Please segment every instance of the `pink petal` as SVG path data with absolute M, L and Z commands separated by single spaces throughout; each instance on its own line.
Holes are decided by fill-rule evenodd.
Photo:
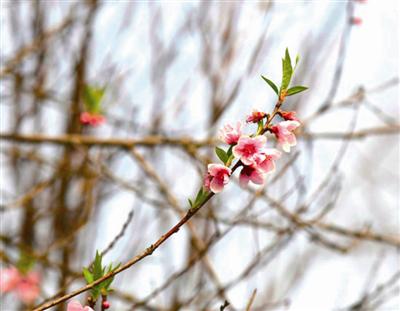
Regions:
M 256 169 L 255 169 L 251 175 L 250 178 L 251 181 L 256 184 L 263 184 L 265 179 L 265 177 L 261 172 Z
M 267 173 L 271 172 L 275 169 L 275 165 L 273 160 L 271 159 L 267 159 L 261 163 L 260 164 L 258 167 L 264 172 Z
M 267 138 L 265 136 L 261 135 L 257 136 L 253 139 L 256 141 L 256 145 L 260 148 L 262 148 L 266 145 L 267 141 Z
M 296 128 L 300 126 L 300 123 L 297 121 L 284 121 L 280 123 L 285 123 L 285 128 L 286 126 L 287 130 L 292 131 L 296 129 Z
M 226 175 L 230 175 L 232 170 L 224 165 L 220 164 L 209 164 L 208 167 L 208 173 L 212 176 L 216 176 L 226 174 Z
M 210 188 L 212 192 L 217 193 L 221 192 L 223 189 L 224 185 L 223 180 L 222 180 L 215 178 L 214 177 L 210 184 Z
M 17 295 L 20 299 L 22 301 L 26 304 L 30 304 L 34 302 L 38 297 L 40 293 L 40 290 L 37 284 L 31 283 L 30 283 L 26 280 L 22 280 L 17 286 Z
M 244 168 L 243 168 L 241 173 L 239 177 L 239 182 L 240 186 L 244 188 L 247 187 L 248 184 L 250 180 L 250 176 L 246 175 L 248 174 L 243 173 Z
M 281 143 L 281 146 L 284 151 L 288 153 L 290 152 L 291 145 L 286 141 L 285 141 Z
M 280 151 L 274 148 L 266 148 L 264 151 L 264 153 L 268 156 L 269 156 L 274 160 L 276 160 L 280 158 L 282 154 Z
M 287 141 L 291 146 L 295 146 L 296 144 L 296 136 L 294 134 L 290 134 L 292 135 L 289 135 L 286 137 Z
M 83 311 L 94 311 L 91 307 L 87 306 L 86 305 L 83 309 Z
M 40 280 L 40 275 L 39 273 L 35 271 L 32 271 L 27 274 L 26 279 L 29 283 L 35 284 L 39 284 Z
M 74 300 L 70 302 L 69 302 L 67 306 L 67 311 L 86 311 L 82 306 L 79 301 L 75 300 Z M 86 306 L 85 308 L 87 308 Z
M 7 268 L 0 271 L 0 292 L 7 292 L 11 291 L 16 288 L 17 285 L 20 280 L 20 274 L 18 270 L 14 267 L 9 267 L 11 268 Z

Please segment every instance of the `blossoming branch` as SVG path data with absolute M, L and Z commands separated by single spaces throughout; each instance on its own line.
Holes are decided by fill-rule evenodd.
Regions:
M 300 126 L 300 122 L 296 116 L 296 112 L 282 110 L 281 107 L 287 96 L 290 96 L 302 92 L 308 87 L 300 86 L 289 87 L 296 67 L 300 57 L 296 57 L 294 68 L 287 48 L 282 63 L 282 81 L 279 89 L 273 81 L 262 76 L 263 80 L 272 88 L 278 97 L 273 113 L 269 114 L 263 111 L 255 110 L 246 118 L 246 124 L 252 123 L 257 124 L 257 131 L 251 135 L 247 135 L 243 133 L 244 124 L 239 121 L 233 124 L 226 124 L 220 131 L 219 139 L 230 146 L 225 150 L 216 146 L 215 150 L 216 154 L 223 164 L 217 163 L 212 163 L 208 165 L 208 169 L 204 179 L 203 186 L 199 191 L 194 201 L 189 200 L 192 209 L 202 205 L 204 201 L 210 194 L 220 193 L 228 183 L 234 171 L 240 167 L 239 183 L 243 187 L 247 186 L 250 182 L 260 185 L 264 184 L 266 179 L 267 174 L 273 172 L 275 165 L 275 161 L 281 157 L 282 153 L 277 148 L 268 147 L 266 133 L 271 133 L 275 137 L 280 148 L 285 152 L 289 152 L 296 144 L 295 130 Z M 273 121 L 276 116 L 280 117 L 281 121 L 274 124 Z
M 293 67 L 288 50 L 286 49 L 285 56 L 282 60 L 282 79 L 279 90 L 275 83 L 263 76 L 263 80 L 271 87 L 278 97 L 274 110 L 270 113 L 254 110 L 246 119 L 247 124 L 257 124 L 257 129 L 253 134 L 249 135 L 244 134 L 243 129 L 245 125 L 241 122 L 225 125 L 220 132 L 220 139 L 229 146 L 225 149 L 216 147 L 215 152 L 222 163 L 213 163 L 209 164 L 203 183 L 194 200 L 189 199 L 190 207 L 182 219 L 145 250 L 124 264 L 115 267 L 111 265 L 107 267 L 102 265 L 102 256 L 98 254 L 90 267 L 83 269 L 84 277 L 87 281 L 87 285 L 73 292 L 49 301 L 37 307 L 35 311 L 45 310 L 70 299 L 86 291 L 91 290 L 88 300 L 89 305 L 84 306 L 77 300 L 69 301 L 68 311 L 92 311 L 101 295 L 102 300 L 101 310 L 110 309 L 110 303 L 106 298 L 115 275 L 124 271 L 151 254 L 183 226 L 216 194 L 221 192 L 228 183 L 233 174 L 237 169 L 241 168 L 239 177 L 240 185 L 246 187 L 250 182 L 261 185 L 265 183 L 266 176 L 274 170 L 276 161 L 281 157 L 282 152 L 276 148 L 268 147 L 266 134 L 270 133 L 276 138 L 279 148 L 288 153 L 296 144 L 295 130 L 300 126 L 300 122 L 297 118 L 295 112 L 282 110 L 281 107 L 287 97 L 304 91 L 308 87 L 300 86 L 289 87 L 294 72 L 299 60 L 297 56 Z M 92 105 L 91 111 L 98 111 L 97 106 L 103 94 L 99 91 L 96 105 Z M 272 123 L 276 116 L 280 117 L 281 121 Z M 92 93 L 92 99 L 97 96 L 96 92 Z

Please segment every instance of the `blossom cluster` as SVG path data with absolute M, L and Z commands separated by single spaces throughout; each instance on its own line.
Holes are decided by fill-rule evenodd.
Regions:
M 232 171 L 228 164 L 232 163 L 234 159 L 240 160 L 241 170 L 239 178 L 240 185 L 243 187 L 247 186 L 249 182 L 260 185 L 264 184 L 267 174 L 271 173 L 275 168 L 275 161 L 281 157 L 281 153 L 277 148 L 267 148 L 267 137 L 260 133 L 252 135 L 247 135 L 243 134 L 243 125 L 240 121 L 238 123 L 225 125 L 220 131 L 219 137 L 222 141 L 230 146 L 227 154 L 230 154 L 231 160 L 223 164 L 212 163 L 208 165 L 208 170 L 205 176 L 203 185 L 205 189 L 214 193 L 219 193 L 229 181 Z M 279 146 L 286 152 L 290 152 L 291 147 L 296 146 L 296 137 L 294 131 L 301 125 L 294 112 L 290 111 L 277 111 L 283 120 L 275 125 L 269 125 L 270 120 L 267 114 L 263 111 L 253 110 L 252 114 L 247 117 L 246 123 L 256 123 L 263 128 L 264 126 L 264 119 L 267 119 L 266 124 L 266 131 L 272 133 L 276 138 Z
M 40 286 L 39 288 L 40 277 L 39 273 L 34 271 L 28 272 L 25 274 L 21 272 L 15 267 L 11 267 L 0 270 L 0 293 L 15 293 L 19 300 L 28 305 L 33 303 L 38 297 L 40 293 Z

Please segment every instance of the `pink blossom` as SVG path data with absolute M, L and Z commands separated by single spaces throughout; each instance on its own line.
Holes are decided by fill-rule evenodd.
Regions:
M 83 112 L 80 116 L 80 122 L 85 125 L 97 126 L 100 125 L 105 122 L 105 118 L 103 115 L 99 114 L 91 113 L 87 112 Z
M 20 280 L 20 274 L 18 270 L 14 267 L 9 267 L 11 268 L 2 269 L 0 272 L 0 292 L 3 293 L 9 292 L 14 290 L 19 282 Z
M 9 267 L 11 268 L 3 269 L 0 273 L 0 292 L 15 292 L 19 299 L 26 304 L 31 304 L 36 300 L 40 293 L 40 286 L 39 288 L 40 277 L 37 272 L 30 272 L 26 275 L 23 274 L 14 267 Z
M 240 137 L 242 133 L 242 126 L 241 122 L 237 121 L 235 128 L 234 126 L 230 124 L 226 124 L 220 131 L 220 136 L 219 136 L 221 140 L 230 145 L 232 144 L 236 144 Z
M 266 117 L 266 113 L 264 112 L 259 111 L 254 109 L 252 112 L 252 114 L 247 117 L 246 122 L 251 123 L 249 122 L 256 123 L 260 121 L 264 118 Z
M 263 151 L 262 155 L 264 155 L 258 159 L 256 168 L 265 173 L 268 173 L 272 172 L 275 168 L 275 162 L 273 162 L 281 157 L 281 152 L 276 149 L 271 148 L 267 148 Z
M 300 122 L 300 121 L 296 116 L 296 112 L 292 111 L 280 111 L 280 114 L 283 119 L 287 120 L 296 121 Z
M 17 285 L 16 290 L 17 295 L 20 299 L 22 301 L 26 304 L 30 304 L 34 302 L 38 297 L 40 293 L 40 289 L 39 285 L 40 279 L 40 275 L 36 272 L 30 272 L 25 276 L 21 276 L 20 280 Z
M 239 178 L 239 182 L 241 186 L 242 187 L 246 187 L 250 181 L 256 184 L 263 184 L 265 179 L 265 174 L 260 170 L 252 166 L 244 166 L 241 171 Z
M 87 306 L 83 307 L 79 301 L 75 300 L 69 302 L 67 306 L 67 311 L 94 311 L 91 307 Z
M 285 152 L 290 152 L 290 148 L 296 145 L 296 138 L 293 132 L 296 128 L 300 126 L 300 123 L 297 121 L 282 121 L 276 125 L 271 128 L 271 130 L 275 135 L 277 138 L 279 144 Z
M 222 191 L 224 186 L 229 182 L 229 177 L 231 174 L 231 169 L 221 164 L 209 164 L 208 167 L 208 171 L 205 177 L 204 182 L 204 187 L 208 190 L 210 190 L 215 193 L 218 193 Z
M 252 165 L 256 163 L 265 147 L 266 143 L 266 137 L 261 135 L 253 138 L 248 136 L 241 136 L 236 146 L 232 150 L 234 156 L 240 158 L 243 164 L 248 165 Z

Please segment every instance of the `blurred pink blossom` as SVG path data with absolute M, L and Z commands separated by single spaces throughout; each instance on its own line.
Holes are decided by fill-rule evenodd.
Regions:
M 358 17 L 353 17 L 350 19 L 350 23 L 353 25 L 361 25 L 363 21 L 362 18 Z
M 104 116 L 100 114 L 96 114 L 87 112 L 83 112 L 80 116 L 80 121 L 83 125 L 87 125 L 96 126 L 103 124 L 105 122 L 105 118 Z
M 40 289 L 39 285 L 40 281 L 40 277 L 39 273 L 33 271 L 23 274 L 14 267 L 9 267 L 11 268 L 4 269 L 0 271 L 0 291 L 5 293 L 6 292 L 15 292 L 17 296 L 20 300 L 26 304 L 30 304 L 34 302 L 38 297 L 40 293 Z
M 19 282 L 20 280 L 20 274 L 18 270 L 14 267 L 9 267 L 11 268 L 2 269 L 0 272 L 0 292 L 3 293 L 9 292 L 14 290 Z

